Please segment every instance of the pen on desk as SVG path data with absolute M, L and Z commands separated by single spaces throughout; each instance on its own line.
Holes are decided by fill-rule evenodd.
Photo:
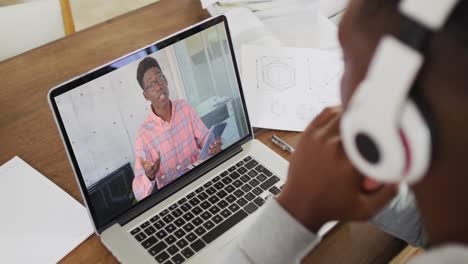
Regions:
M 282 149 L 291 153 L 295 151 L 296 150 L 280 138 L 278 136 L 274 135 L 273 135 L 271 139 L 274 144 L 282 148 Z

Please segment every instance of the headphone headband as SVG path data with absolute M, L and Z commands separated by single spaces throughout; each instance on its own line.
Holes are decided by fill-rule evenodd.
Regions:
M 460 0 L 436 0 L 432 1 L 424 0 L 402 0 L 399 6 L 399 9 L 401 13 L 418 22 L 426 27 L 431 30 L 436 31 L 441 29 L 446 23 L 446 22 L 452 13 L 454 9 Z

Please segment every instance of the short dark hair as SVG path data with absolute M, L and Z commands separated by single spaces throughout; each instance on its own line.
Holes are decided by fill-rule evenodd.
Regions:
M 162 70 L 159 64 L 155 58 L 151 57 L 145 57 L 139 64 L 137 70 L 137 77 L 136 77 L 139 84 L 143 90 L 145 89 L 143 81 L 143 77 L 146 72 L 147 71 L 151 68 L 155 67 L 162 71 Z

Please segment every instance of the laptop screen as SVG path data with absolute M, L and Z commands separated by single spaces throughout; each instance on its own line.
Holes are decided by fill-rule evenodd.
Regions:
M 157 195 L 193 170 L 252 134 L 248 120 L 225 18 L 217 17 L 124 57 L 61 86 L 51 93 L 51 103 L 88 205 L 97 228 L 103 226 L 149 197 Z

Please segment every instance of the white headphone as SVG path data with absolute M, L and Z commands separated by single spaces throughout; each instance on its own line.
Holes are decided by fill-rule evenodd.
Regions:
M 365 80 L 361 83 L 353 95 L 341 122 L 341 132 L 345 151 L 352 162 L 363 174 L 380 182 L 391 183 L 405 182 L 414 183 L 422 179 L 426 172 L 430 163 L 432 147 L 430 130 L 417 105 L 409 98 L 409 94 L 424 62 L 424 57 L 419 49 L 426 41 L 426 32 L 436 32 L 443 27 L 460 0 L 402 0 L 399 6 L 400 12 L 414 22 L 404 30 L 405 34 L 399 38 L 387 35 L 382 38 L 371 61 Z

